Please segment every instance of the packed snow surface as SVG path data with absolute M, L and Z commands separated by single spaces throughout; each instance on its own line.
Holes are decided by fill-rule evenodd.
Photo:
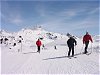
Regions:
M 99 54 L 100 50 L 99 45 L 100 47 L 99 42 L 100 42 L 98 38 L 100 37 L 98 36 L 94 36 L 93 39 L 94 42 L 92 44 L 90 41 L 89 45 L 88 52 L 92 54 L 88 55 L 84 54 L 81 53 L 84 51 L 84 46 L 82 42 L 82 37 L 81 39 L 77 38 L 76 40 L 77 42 L 77 46 L 75 46 L 75 57 L 77 58 L 72 57 L 70 60 L 67 56 L 68 54 L 68 49 L 67 42 L 68 38 L 67 36 L 55 33 L 51 33 L 50 35 L 46 34 L 49 32 L 40 29 L 36 30 L 33 31 L 28 29 L 29 30 L 23 30 L 17 33 L 11 35 L 15 36 L 16 39 L 18 34 L 19 35 L 23 36 L 22 47 L 22 51 L 17 51 L 21 49 L 21 48 L 20 44 L 14 47 L 13 47 L 10 45 L 0 44 L 1 50 L 1 73 L 4 74 L 98 74 L 100 73 L 99 66 Z M 37 53 L 37 45 L 36 47 L 35 43 L 38 37 L 43 37 L 42 43 L 46 46 L 45 47 L 43 50 L 41 46 L 41 50 L 40 53 Z M 58 47 L 56 48 L 58 49 L 54 49 L 54 46 Z M 57 36 L 57 39 L 54 39 L 55 36 Z M 51 34 L 53 34 L 51 40 Z M 5 36 L 8 36 L 8 34 L 6 35 L 5 33 Z M 12 42 L 12 40 L 8 41 L 11 42 Z M 9 49 L 10 48 L 12 49 Z

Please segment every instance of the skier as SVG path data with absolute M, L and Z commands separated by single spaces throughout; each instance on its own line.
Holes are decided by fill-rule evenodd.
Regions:
M 4 40 L 5 44 L 7 44 L 8 38 L 5 38 Z
M 3 42 L 3 38 L 0 39 L 1 45 Z
M 18 41 L 18 43 L 22 43 L 23 38 L 21 37 L 23 36 L 19 36 Z
M 56 45 L 55 44 L 54 49 L 58 50 L 57 49 Z
M 10 48 L 8 49 L 12 49 L 17 47 L 18 45 L 17 44 L 18 40 L 12 39 L 11 40 L 10 44 L 9 42 Z M 19 51 L 18 50 L 18 52 L 19 52 Z
M 84 34 L 83 40 L 83 44 L 85 44 L 85 51 L 83 52 L 84 54 L 88 53 L 87 49 L 89 44 L 89 40 L 93 43 L 91 36 L 91 34 L 90 36 L 88 32 L 87 31 L 85 36 Z
M 42 46 L 42 50 L 45 49 L 44 43 Z
M 14 43 L 13 46 L 16 46 L 16 43 Z
M 18 53 L 19 51 L 22 52 L 22 39 L 23 40 L 22 36 L 18 36 L 20 37 L 17 39 L 20 47 L 21 49 L 18 49 Z
M 77 45 L 77 44 L 76 40 L 72 37 L 70 37 L 67 42 L 67 44 L 69 48 L 68 57 L 70 57 L 70 53 L 72 49 L 72 58 L 74 55 L 74 44 Z
M 40 47 L 42 44 L 40 40 L 38 39 L 36 42 L 36 43 L 38 50 L 37 52 L 41 53 L 40 52 Z

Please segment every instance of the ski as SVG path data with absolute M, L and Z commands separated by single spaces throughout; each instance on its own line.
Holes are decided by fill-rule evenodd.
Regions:
M 39 53 L 37 52 L 29 52 L 25 53 L 22 54 L 25 54 L 35 53 Z
M 71 56 L 67 58 L 70 58 L 68 59 L 76 58 L 78 57 L 72 56 L 74 57 Z
M 90 55 L 92 53 L 88 53 L 85 55 Z
M 65 56 L 68 57 L 70 60 L 71 58 L 71 56 Z
M 83 54 L 90 55 L 92 53 L 81 53 Z
M 78 57 L 74 57 L 72 58 L 76 58 Z

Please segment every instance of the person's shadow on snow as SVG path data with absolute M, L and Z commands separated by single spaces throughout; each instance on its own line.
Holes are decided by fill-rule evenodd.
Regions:
M 69 56 L 60 56 L 62 57 L 58 57 L 48 58 L 42 60 L 45 60 L 56 59 L 63 58 L 67 58 Z
M 56 57 L 43 59 L 44 60 L 56 59 L 66 58 L 70 58 L 67 56 L 58 56 L 60 57 Z M 79 53 L 77 54 L 73 55 L 76 56 L 83 54 L 81 53 Z
M 38 52 L 28 52 L 26 53 L 22 53 L 25 54 L 36 53 Z

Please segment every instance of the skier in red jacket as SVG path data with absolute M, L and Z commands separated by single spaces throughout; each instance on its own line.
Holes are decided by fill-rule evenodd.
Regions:
M 40 47 L 42 44 L 40 40 L 38 39 L 36 42 L 36 43 L 38 50 L 37 52 L 41 53 L 40 52 Z
M 85 44 L 85 49 L 84 54 L 88 53 L 87 50 L 89 43 L 90 40 L 93 44 L 93 42 L 91 36 L 91 34 L 90 36 L 88 32 L 87 31 L 85 36 L 84 34 L 83 40 L 83 44 Z

